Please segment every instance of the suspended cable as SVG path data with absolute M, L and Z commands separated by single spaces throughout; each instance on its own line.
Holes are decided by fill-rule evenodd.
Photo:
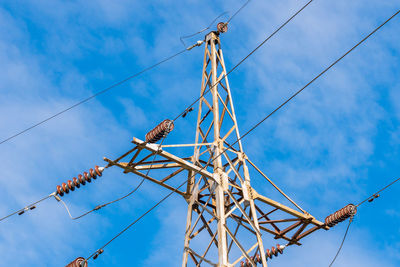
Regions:
M 246 60 L 255 52 L 269 40 L 284 27 L 294 18 L 310 4 L 313 0 L 311 0 L 308 2 L 280 26 L 271 34 L 266 38 L 254 49 L 246 56 L 239 62 L 220 79 L 221 80 L 228 76 L 231 73 L 238 67 Z M 187 113 L 187 109 L 188 110 L 202 98 L 213 88 L 219 83 L 217 82 L 210 87 L 198 98 L 192 103 L 182 112 L 173 120 L 175 121 L 183 115 Z
M 222 155 L 230 148 L 241 140 L 254 130 L 277 111 L 297 95 L 325 73 L 331 68 L 357 47 L 371 36 L 378 30 L 397 15 L 400 11 L 399 10 L 382 24 L 376 28 L 359 42 L 333 63 L 330 65 L 308 83 L 302 88 L 293 95 L 265 117 L 259 122 L 248 130 L 246 133 L 241 136 L 233 143 L 223 150 L 220 154 L 213 158 L 211 156 L 209 161 L 213 161 Z M 102 250 L 131 227 L 134 225 L 163 202 L 167 199 L 180 188 L 187 183 L 188 180 L 196 175 L 201 171 L 205 169 L 208 164 L 207 164 L 198 171 L 164 197 L 139 217 L 121 231 L 99 249 L 88 257 L 86 260 L 96 257 L 104 251 Z
M 233 19 L 237 14 L 241 12 L 243 8 L 247 6 L 247 4 L 252 0 L 247 0 L 233 15 L 229 18 L 225 24 L 227 24 L 225 25 L 229 24 L 232 19 L 233 21 Z
M 181 35 L 180 40 L 185 47 L 186 45 L 183 40 L 197 35 L 211 28 L 213 25 L 217 20 L 218 19 L 228 13 L 229 12 L 224 12 L 219 15 L 205 28 L 195 33 L 186 36 L 182 36 Z M 241 10 L 252 0 L 247 0 L 233 15 L 228 18 L 227 22 L 225 22 L 225 25 L 228 25 L 233 18 L 239 13 L 241 12 Z
M 195 33 L 189 35 L 183 36 L 180 37 L 180 40 L 184 46 L 186 46 L 185 42 L 183 40 L 197 35 L 211 28 L 213 25 L 217 20 L 218 19 L 228 13 L 229 12 L 224 12 L 222 13 L 215 18 L 207 27 Z
M 16 211 L 4 217 L 0 218 L 0 221 L 2 221 L 16 214 L 21 215 L 25 213 L 27 211 L 32 210 L 36 208 L 36 205 L 45 200 L 55 195 L 56 194 L 55 192 L 37 201 L 26 206 L 22 209 Z
M 335 261 L 339 254 L 342 248 L 345 241 L 351 224 L 353 220 L 353 218 L 352 216 L 349 220 L 349 222 L 347 227 L 343 238 L 340 246 L 334 258 L 330 264 L 329 267 L 331 267 Z
M 381 192 L 383 191 L 397 182 L 400 181 L 400 178 L 398 178 L 394 180 L 390 183 L 384 187 L 382 188 L 378 191 L 367 198 L 359 203 L 357 206 L 357 207 L 361 205 L 366 202 L 366 201 L 371 202 L 375 199 L 379 197 Z
M 115 83 L 112 85 L 86 98 L 51 116 L 13 135 L 1 141 L 0 140 L 0 145 L 38 126 L 49 121 L 54 118 L 59 116 L 64 113 L 80 105 L 85 103 L 98 96 L 116 87 L 121 85 L 134 78 L 139 76 L 144 73 L 182 54 L 187 51 L 192 49 L 193 47 L 201 45 L 202 42 L 196 44 L 191 46 L 156 63 L 120 81 Z
M 339 58 L 326 68 L 303 87 L 295 93 L 275 109 L 258 123 L 249 130 L 248 132 L 243 135 L 243 137 L 253 130 L 261 124 L 267 119 L 284 106 L 290 101 L 294 98 L 310 85 L 324 74 L 335 65 L 356 48 L 370 37 L 377 31 L 393 18 L 400 13 L 400 10 L 399 10 L 383 23 L 379 26 L 376 28 L 359 42 L 350 49 Z

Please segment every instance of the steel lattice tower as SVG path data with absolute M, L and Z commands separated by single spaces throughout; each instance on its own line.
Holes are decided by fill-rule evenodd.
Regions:
M 267 258 L 284 248 L 277 247 L 270 250 L 272 244 L 267 238 L 282 239 L 288 245 L 300 245 L 299 240 L 319 229 L 330 229 L 325 224 L 317 220 L 293 201 L 278 187 L 248 158 L 243 149 L 221 47 L 219 33 L 214 31 L 206 35 L 201 88 L 195 139 L 195 144 L 161 145 L 153 144 L 133 138 L 134 148 L 115 160 L 105 159 L 109 164 L 123 168 L 125 173 L 133 173 L 175 192 L 183 197 L 188 203 L 182 266 L 199 266 L 203 264 L 215 266 L 236 266 L 242 261 L 249 266 L 255 266 L 259 263 L 267 267 Z M 251 185 L 248 164 L 271 184 L 293 207 L 287 206 L 257 193 Z M 186 191 L 172 184 L 172 178 L 187 170 Z M 180 156 L 167 152 L 166 149 L 186 149 L 194 146 L 193 156 Z M 153 174 L 157 171 L 160 178 L 154 178 L 144 173 L 151 168 Z M 156 154 L 163 159 L 153 161 L 148 160 Z M 121 162 L 125 158 L 130 160 L 127 162 Z

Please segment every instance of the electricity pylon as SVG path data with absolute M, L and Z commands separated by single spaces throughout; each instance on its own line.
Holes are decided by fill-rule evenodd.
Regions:
M 123 168 L 125 173 L 133 173 L 175 192 L 183 197 L 188 202 L 182 266 L 208 264 L 214 266 L 236 266 L 241 262 L 241 266 L 255 266 L 259 263 L 266 267 L 268 259 L 282 251 L 285 246 L 280 246 L 265 250 L 265 244 L 269 243 L 271 238 L 284 240 L 287 245 L 300 245 L 299 240 L 319 229 L 330 229 L 325 224 L 317 220 L 292 200 L 261 171 L 245 154 L 242 145 L 231 93 L 220 43 L 219 32 L 212 32 L 206 35 L 201 87 L 195 139 L 195 144 L 159 145 L 133 138 L 134 148 L 115 160 L 105 159 L 110 164 Z M 248 164 L 263 177 L 290 203 L 290 207 L 259 194 L 251 185 Z M 187 182 L 185 190 L 173 185 L 172 178 L 187 170 Z M 178 153 L 193 146 L 195 151 L 192 156 L 178 155 L 167 152 L 166 149 L 179 149 Z M 144 172 L 152 169 L 152 175 L 157 171 L 161 178 L 154 178 Z M 156 154 L 163 159 L 153 161 L 148 160 Z M 131 159 L 127 162 L 121 162 L 125 158 Z

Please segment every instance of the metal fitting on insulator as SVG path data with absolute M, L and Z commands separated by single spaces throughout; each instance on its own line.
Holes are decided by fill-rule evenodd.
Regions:
M 330 215 L 326 217 L 325 221 L 325 225 L 332 227 L 341 222 L 345 220 L 350 217 L 352 217 L 356 214 L 357 210 L 357 208 L 356 206 L 352 204 L 348 204 L 343 208 Z
M 85 258 L 81 257 L 79 257 L 64 267 L 87 267 L 88 265 L 88 264 Z
M 61 196 L 75 190 L 75 188 L 80 188 L 80 185 L 85 185 L 87 181 L 89 184 L 92 180 L 90 179 L 95 179 L 102 176 L 102 172 L 103 172 L 105 168 L 104 167 L 100 167 L 96 165 L 93 170 L 91 167 L 88 174 L 88 172 L 84 172 L 82 176 L 80 173 L 77 177 L 79 178 L 73 177 L 72 180 L 68 180 L 67 183 L 62 183 L 61 185 L 57 185 L 56 190 L 56 195 Z
M 146 142 L 151 143 L 155 143 L 164 137 L 174 129 L 174 124 L 172 120 L 166 119 L 158 125 L 153 129 L 146 134 L 145 139 L 146 137 Z

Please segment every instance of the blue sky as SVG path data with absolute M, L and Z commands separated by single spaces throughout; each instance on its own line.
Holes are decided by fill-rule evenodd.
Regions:
M 56 1 L 0 2 L 0 139 L 5 138 L 90 95 L 182 49 L 179 37 L 202 29 L 223 11 L 234 12 L 244 1 L 143 1 Z M 396 18 L 245 139 L 244 145 L 247 155 L 297 202 L 320 220 L 350 202 L 357 203 L 399 175 L 400 137 L 400 38 L 398 33 L 400 19 Z M 131 148 L 130 139 L 135 136 L 143 139 L 146 132 L 165 118 L 173 118 L 199 95 L 203 50 L 201 46 L 29 132 L 0 146 L 0 217 L 54 191 L 56 185 L 96 165 L 103 165 L 102 156 L 115 157 Z M 229 77 L 240 129 L 243 133 L 398 9 L 398 1 L 315 1 L 311 5 L 234 72 Z M 62 266 L 80 255 L 85 258 L 162 197 L 167 191 L 146 182 L 141 190 L 128 199 L 103 209 L 78 221 L 71 221 L 62 206 L 53 199 L 45 202 L 32 212 L 3 221 L 0 226 L 1 266 Z M 112 243 L 91 266 L 180 266 L 187 204 L 177 196 L 169 199 L 137 225 Z M 400 190 L 400 185 L 395 185 L 372 204 L 365 204 L 359 210 L 336 266 L 399 266 L 400 205 L 396 197 Z M 290 0 L 253 1 L 231 23 L 228 32 L 221 37 L 226 64 L 229 69 L 306 2 Z M 289 247 L 284 254 L 270 262 L 270 266 L 328 266 L 339 245 L 346 226 L 342 224 L 328 231 L 319 231 L 303 240 L 303 247 Z M 64 198 L 75 216 L 105 202 L 127 193 L 140 180 L 133 175 L 124 175 L 117 169 L 108 169 L 100 180 Z M 195 112 L 177 122 L 175 130 L 166 141 L 188 143 L 194 140 Z M 254 176 L 252 183 L 257 190 L 273 198 L 275 193 L 268 190 L 264 181 Z M 186 40 L 188 44 L 202 39 L 202 35 Z

